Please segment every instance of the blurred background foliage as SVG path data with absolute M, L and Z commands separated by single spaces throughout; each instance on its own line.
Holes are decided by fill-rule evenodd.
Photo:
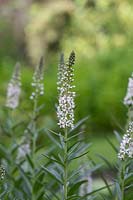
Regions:
M 45 95 L 40 102 L 45 104 L 41 121 L 46 127 L 55 127 L 54 120 L 56 118 L 55 108 L 57 102 L 56 79 L 57 68 L 60 52 L 63 51 L 67 56 L 71 50 L 75 50 L 77 59 L 75 69 L 75 82 L 77 95 L 76 100 L 76 121 L 86 116 L 90 116 L 85 128 L 91 133 L 108 133 L 122 125 L 126 122 L 126 113 L 127 111 L 122 102 L 126 92 L 128 79 L 132 72 L 133 58 L 133 0 L 25 0 L 21 1 L 15 0 L 0 0 L 0 95 L 0 104 L 4 105 L 5 101 L 7 84 L 10 78 L 15 62 L 20 61 L 22 65 L 22 87 L 23 91 L 20 104 L 21 108 L 19 113 L 20 117 L 24 115 L 24 110 L 30 111 L 32 104 L 29 98 L 31 91 L 31 84 L 33 68 L 38 62 L 41 55 L 45 57 Z

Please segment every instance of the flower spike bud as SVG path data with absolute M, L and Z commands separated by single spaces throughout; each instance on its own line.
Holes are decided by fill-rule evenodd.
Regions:
M 21 90 L 21 82 L 20 77 L 21 79 L 20 68 L 20 63 L 16 63 L 14 71 L 11 79 L 8 85 L 7 92 L 6 106 L 12 109 L 14 109 L 18 106 L 19 102 L 19 98 Z
M 68 64 L 69 66 L 73 66 L 75 63 L 75 52 L 73 50 L 70 54 Z
M 43 73 L 43 64 L 44 66 L 43 62 L 44 64 L 43 60 L 43 56 L 42 58 L 41 56 L 39 64 L 36 68 L 34 74 L 32 78 L 33 79 L 32 84 L 31 84 L 34 89 L 34 90 L 31 95 L 30 98 L 30 99 L 34 99 L 38 97 L 40 95 L 42 96 L 44 93 L 44 86 L 43 82 L 44 78 Z
M 60 85 L 62 81 L 62 76 L 64 72 L 64 68 L 65 64 L 64 59 L 64 54 L 62 53 L 61 52 L 60 59 L 58 67 L 58 80 L 57 84 Z

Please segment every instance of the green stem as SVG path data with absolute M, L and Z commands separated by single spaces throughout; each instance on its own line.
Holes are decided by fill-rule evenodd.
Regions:
M 30 199 L 35 200 L 36 200 L 35 197 L 33 189 L 34 183 L 34 177 L 35 163 L 35 157 L 36 143 L 37 136 L 36 127 L 36 120 L 37 108 L 38 100 L 38 96 L 36 96 L 34 100 L 33 112 L 32 117 L 32 122 L 31 120 L 32 126 L 32 131 L 31 129 L 32 133 L 32 160 L 33 164 L 32 177 L 32 198 Z
M 64 153 L 64 200 L 67 200 L 67 190 L 68 190 L 67 185 L 68 179 L 67 181 L 68 177 L 68 167 L 67 154 L 68 148 L 67 144 L 67 140 L 68 132 L 66 127 L 65 131 L 64 142 L 65 142 Z
M 124 181 L 125 167 L 125 163 L 122 163 L 122 167 L 121 176 L 121 190 L 122 196 L 121 194 L 122 198 L 121 200 L 124 200 L 124 183 L 125 185 Z
M 37 103 L 37 98 L 38 100 L 37 96 L 34 101 L 33 115 L 32 118 L 33 116 L 32 121 L 32 135 L 33 133 L 32 140 L 33 144 L 31 145 L 33 145 L 32 148 L 32 155 L 34 159 L 34 155 L 36 147 L 36 117 Z

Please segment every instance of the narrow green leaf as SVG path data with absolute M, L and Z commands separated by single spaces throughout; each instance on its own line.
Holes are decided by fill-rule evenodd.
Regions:
M 63 150 L 65 147 L 64 136 L 63 136 L 60 134 L 59 134 L 61 146 Z
M 119 133 L 115 130 L 114 133 L 119 143 L 120 143 L 122 139 Z
M 91 192 L 85 195 L 84 196 L 84 197 L 88 197 L 89 196 L 102 190 L 106 189 L 106 186 L 99 188 L 95 190 L 94 190 Z M 111 186 L 113 186 L 113 184 L 108 185 Z
M 55 162 L 63 166 L 65 165 L 61 162 L 60 161 L 60 160 L 55 159 L 52 155 L 50 158 L 50 156 L 43 154 L 42 155 L 50 160 L 50 161 Z
M 79 148 L 80 144 L 81 146 L 80 142 L 76 142 L 75 144 L 71 145 L 71 146 L 68 150 L 68 156 L 69 156 L 74 152 L 75 152 L 76 149 Z
M 84 131 L 80 132 L 71 136 L 70 138 L 69 136 L 67 141 L 71 140 L 76 137 L 77 137 L 85 132 L 82 132 Z
M 56 144 L 61 150 L 62 148 L 61 144 L 57 141 L 58 140 L 54 138 L 56 137 L 53 137 L 50 133 L 49 135 L 49 131 L 46 131 L 48 130 L 45 131 L 48 136 L 54 144 Z M 51 132 L 53 133 L 53 131 L 50 131 Z M 55 134 L 55 133 L 54 132 L 54 134 Z M 58 136 L 59 138 L 59 135 Z
M 68 132 L 70 133 L 74 131 L 76 129 L 82 124 L 86 121 L 87 121 L 89 117 L 88 116 L 84 118 L 79 121 L 75 124 L 74 128 L 73 128 Z
M 108 167 L 112 169 L 113 168 L 112 164 L 103 156 L 98 154 L 96 155 L 103 160 L 108 166 Z
M 87 154 L 88 154 L 89 150 L 87 151 L 82 154 L 78 156 L 74 156 L 76 157 L 73 156 L 71 159 L 70 157 L 69 161 L 77 159 Z
M 30 194 L 32 190 L 31 183 L 28 176 L 21 167 L 22 166 L 17 165 L 20 171 L 22 177 L 24 181 L 27 186 L 27 188 L 29 192 L 29 194 Z
M 53 178 L 56 180 L 57 180 L 58 183 L 63 184 L 62 181 L 57 173 L 57 171 L 56 173 L 53 169 L 53 171 L 48 169 L 43 166 L 42 165 L 42 169 L 46 172 Z
M 49 129 L 44 129 L 47 130 L 55 135 L 59 137 L 59 133 L 58 133 L 54 131 Z
M 30 155 L 26 154 L 26 159 L 27 157 L 28 162 L 30 165 L 33 170 L 34 168 L 34 163 L 33 163 L 31 158 Z
M 122 200 L 122 196 L 121 189 L 119 183 L 116 182 L 115 185 L 116 192 L 118 199 L 118 200 Z
M 80 181 L 79 181 L 73 184 L 73 187 L 72 185 L 69 191 L 68 190 L 68 195 L 72 195 L 73 194 L 78 193 L 79 187 L 83 184 L 89 182 L 86 180 L 82 180 Z
M 117 154 L 118 150 L 116 147 L 108 137 L 106 137 L 106 139 L 113 149 Z

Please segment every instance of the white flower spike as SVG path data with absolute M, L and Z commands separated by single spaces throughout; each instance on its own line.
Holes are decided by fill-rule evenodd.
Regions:
M 127 91 L 127 93 L 124 99 L 124 104 L 127 106 L 133 106 L 133 72 L 132 75 L 129 79 Z
M 74 111 L 75 105 L 74 100 L 75 94 L 76 93 L 71 90 L 76 86 L 72 85 L 72 84 L 74 80 L 73 77 L 74 75 L 73 70 L 74 72 L 73 66 L 75 62 L 75 54 L 73 50 L 70 55 L 69 59 L 67 63 L 64 62 L 64 56 L 63 54 L 61 55 L 59 67 L 58 72 L 58 82 L 57 82 L 59 94 L 59 104 L 57 108 L 57 116 L 59 121 L 58 124 L 61 127 L 59 128 L 64 128 L 64 129 L 68 127 L 71 128 L 73 128 L 74 118 Z
M 130 122 L 129 125 L 129 127 L 126 134 L 124 134 L 123 138 L 120 145 L 120 149 L 118 154 L 118 158 L 122 160 L 123 160 L 128 157 L 129 158 L 133 158 L 133 122 Z
M 12 109 L 15 109 L 19 104 L 19 99 L 21 91 L 21 87 L 20 74 L 20 65 L 18 62 L 15 66 L 14 72 L 10 82 L 9 82 L 7 90 L 7 93 L 6 106 Z

